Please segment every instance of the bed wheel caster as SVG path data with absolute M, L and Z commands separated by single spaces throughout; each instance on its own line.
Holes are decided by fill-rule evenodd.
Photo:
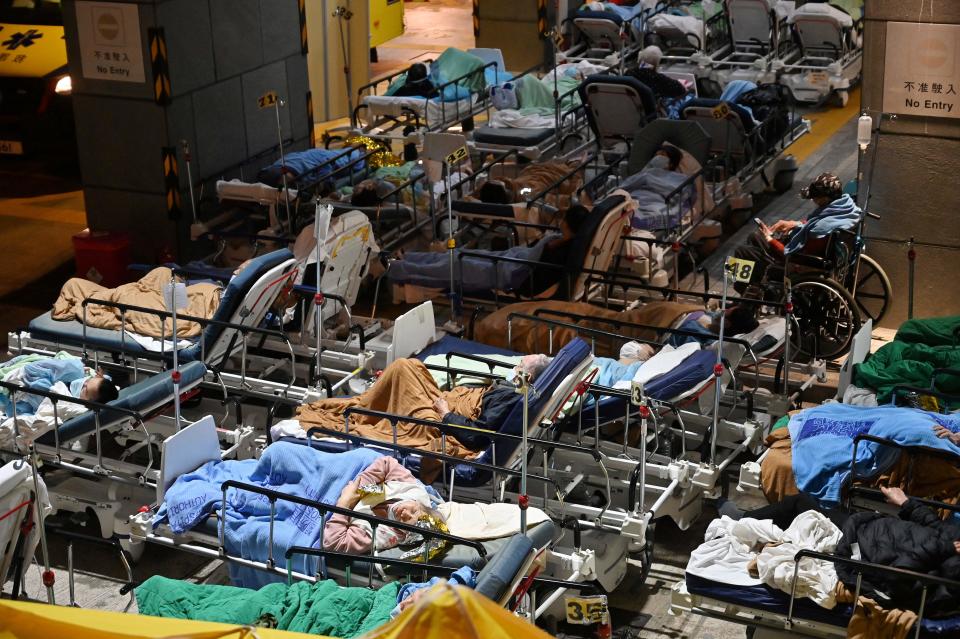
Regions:
M 843 90 L 836 90 L 833 95 L 831 101 L 833 105 L 841 108 L 846 107 L 849 101 L 849 91 Z

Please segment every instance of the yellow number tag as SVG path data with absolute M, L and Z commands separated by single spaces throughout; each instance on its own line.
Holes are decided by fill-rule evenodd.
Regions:
M 571 624 L 586 625 L 609 623 L 609 614 L 606 595 L 598 595 L 585 597 L 571 596 L 565 596 L 565 606 L 567 622 Z
M 467 149 L 464 145 L 446 156 L 445 160 L 446 164 L 452 166 L 458 164 L 462 162 L 468 157 L 468 153 Z
M 635 381 L 631 381 L 631 403 L 636 406 L 640 406 L 643 402 L 643 383 Z
M 723 119 L 729 114 L 730 110 L 728 105 L 726 102 L 722 102 L 715 107 L 714 107 L 712 112 L 714 119 Z
M 755 262 L 750 260 L 728 257 L 725 267 L 735 281 L 750 283 L 755 266 Z
M 266 93 L 258 98 L 258 105 L 260 109 L 268 108 L 273 106 L 277 103 L 278 97 L 275 91 L 271 91 Z

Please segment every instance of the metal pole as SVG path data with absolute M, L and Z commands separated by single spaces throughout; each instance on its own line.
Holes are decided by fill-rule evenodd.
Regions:
M 34 484 L 35 504 L 37 522 L 40 539 L 41 551 L 44 568 L 42 580 L 47 592 L 48 604 L 56 605 L 54 589 L 55 574 L 50 567 L 49 552 L 45 527 L 45 514 L 43 505 L 40 501 L 39 481 L 37 469 L 38 457 L 34 443 L 30 441 L 30 450 L 31 470 Z
M 450 294 L 452 317 L 459 319 L 458 305 L 456 299 L 455 276 L 455 255 L 456 241 L 453 235 L 452 200 L 451 183 L 451 168 L 449 163 L 444 159 L 443 166 L 445 175 L 444 180 L 444 184 L 446 195 L 446 202 L 448 222 L 448 235 L 447 244 L 449 259 L 450 283 Z
M 173 382 L 174 391 L 175 422 L 177 433 L 181 428 L 181 412 L 179 388 L 180 374 L 178 366 L 178 346 L 177 323 L 177 301 L 176 288 L 177 286 L 176 277 L 171 271 L 170 303 L 172 319 L 173 361 L 173 370 L 171 374 L 171 378 Z
M 524 370 L 520 370 L 517 375 L 520 386 L 518 390 L 523 394 L 523 408 L 521 452 L 522 452 L 521 465 L 520 494 L 518 498 L 518 503 L 520 508 L 521 526 L 521 533 L 526 535 L 527 529 L 527 509 L 528 505 L 527 484 L 528 431 L 529 407 L 529 378 L 528 373 Z
M 715 392 L 713 415 L 713 422 L 711 435 L 710 464 L 713 465 L 715 461 L 717 439 L 718 435 L 720 402 L 721 388 L 721 382 L 723 371 L 723 343 L 725 327 L 725 313 L 726 309 L 729 272 L 725 267 L 723 270 L 723 283 L 720 313 L 720 317 L 719 338 L 717 344 L 717 361 L 714 368 L 715 381 L 714 394 Z
M 315 219 L 314 224 L 315 228 L 316 248 L 316 262 L 315 266 L 316 272 L 316 292 L 314 298 L 314 322 L 316 346 L 316 359 L 317 365 L 316 369 L 319 381 L 322 371 L 322 314 L 323 296 L 320 289 L 321 285 L 321 279 L 323 270 L 321 265 L 322 253 L 321 243 L 325 243 L 326 237 L 321 238 L 321 208 L 318 202 L 315 212 Z
M 786 279 L 786 285 L 785 322 L 784 364 L 783 371 L 784 376 L 783 385 L 783 392 L 785 397 L 789 397 L 789 378 L 790 356 L 791 333 L 793 314 L 792 291 L 792 285 L 790 281 Z
M 912 236 L 908 243 L 908 251 L 907 255 L 908 259 L 908 319 L 912 319 L 914 312 L 914 297 L 915 275 L 915 269 L 916 251 L 914 247 L 914 239 Z
M 282 128 L 280 116 L 280 108 L 286 104 L 279 96 L 274 103 L 278 133 L 278 140 L 281 165 L 281 173 L 283 185 L 283 189 L 287 218 L 287 231 L 293 232 L 293 227 L 290 208 L 290 202 L 285 163 L 285 158 L 283 145 Z
M 184 154 L 188 177 L 188 185 L 193 219 L 193 223 L 197 225 L 198 221 L 192 177 L 191 156 L 189 145 L 186 139 L 182 139 L 181 142 Z

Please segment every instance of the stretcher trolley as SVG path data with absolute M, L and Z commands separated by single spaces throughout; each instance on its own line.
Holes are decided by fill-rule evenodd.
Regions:
M 826 3 L 820 4 L 808 3 L 795 11 L 788 20 L 800 44 L 801 53 L 799 59 L 783 66 L 779 82 L 788 87 L 797 101 L 820 103 L 832 98 L 840 105 L 845 105 L 849 99 L 849 91 L 861 78 L 863 63 L 863 50 L 859 31 L 862 27 L 862 17 L 854 17 Z
M 726 57 L 714 61 L 710 78 L 724 88 L 731 82 L 739 80 L 754 82 L 758 84 L 776 82 L 779 70 L 785 65 L 796 61 L 799 56 L 799 50 L 794 44 L 788 20 L 792 13 L 793 2 L 784 2 L 780 0 L 727 0 L 725 5 L 729 23 L 732 48 Z

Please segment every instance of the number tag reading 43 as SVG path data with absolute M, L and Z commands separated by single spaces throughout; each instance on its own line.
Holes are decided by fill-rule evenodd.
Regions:
M 753 273 L 755 265 L 754 261 L 736 258 L 732 257 L 728 257 L 725 266 L 727 271 L 735 281 L 749 283 Z
M 565 606 L 567 622 L 571 624 L 588 625 L 609 623 L 609 614 L 606 595 L 598 595 L 585 597 L 571 596 L 565 596 Z

